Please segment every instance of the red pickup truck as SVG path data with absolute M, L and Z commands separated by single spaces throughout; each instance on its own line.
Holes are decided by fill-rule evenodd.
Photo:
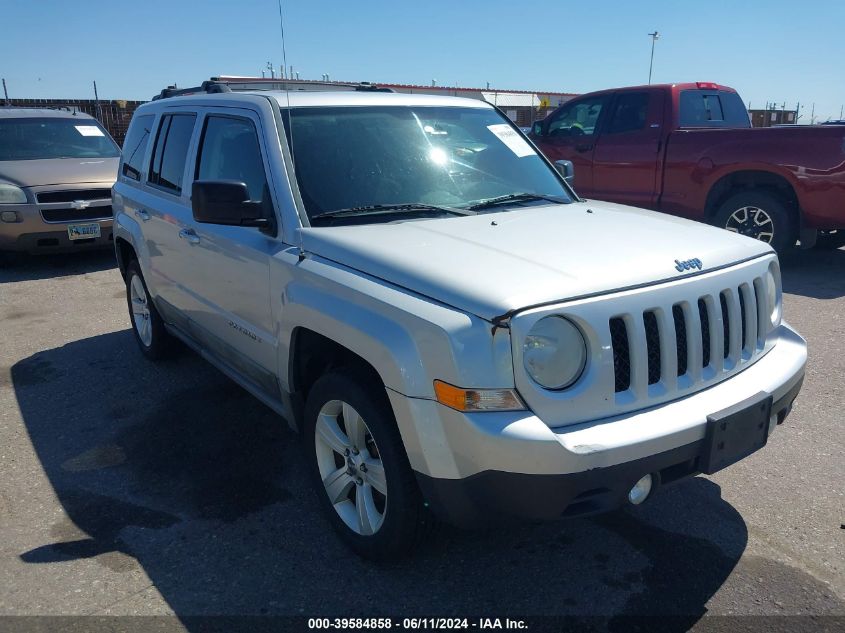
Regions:
M 804 126 L 751 129 L 748 113 L 736 90 L 709 82 L 620 88 L 585 94 L 564 104 L 533 126 L 529 136 L 552 161 L 568 160 L 573 162 L 576 189 L 581 196 L 649 208 L 702 221 L 766 241 L 779 251 L 793 247 L 799 239 L 803 248 L 814 245 L 837 248 L 845 244 L 845 128 L 834 126 Z

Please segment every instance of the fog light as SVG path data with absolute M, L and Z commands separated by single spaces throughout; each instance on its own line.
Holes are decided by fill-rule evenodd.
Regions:
M 15 223 L 19 220 L 16 212 L 12 211 L 3 211 L 0 215 L 0 220 L 7 223 Z
M 651 474 L 647 474 L 639 480 L 636 483 L 628 493 L 629 502 L 635 505 L 640 504 L 646 500 L 652 489 L 653 478 Z

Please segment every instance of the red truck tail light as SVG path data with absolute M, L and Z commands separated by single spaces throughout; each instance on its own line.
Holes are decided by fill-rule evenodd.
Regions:
M 711 82 L 695 82 L 698 89 L 718 90 L 719 88 L 718 84 Z

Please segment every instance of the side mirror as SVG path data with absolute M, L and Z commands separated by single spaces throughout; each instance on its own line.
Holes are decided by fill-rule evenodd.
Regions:
M 532 128 L 532 134 L 536 136 L 544 136 L 544 127 L 542 121 L 538 121 L 533 123 Z
M 569 185 L 574 187 L 574 166 L 571 160 L 558 160 L 554 162 L 554 167 Z
M 194 181 L 192 187 L 192 208 L 194 220 L 201 223 L 267 228 L 271 221 L 263 215 L 263 206 L 261 202 L 251 201 L 246 184 L 241 181 Z

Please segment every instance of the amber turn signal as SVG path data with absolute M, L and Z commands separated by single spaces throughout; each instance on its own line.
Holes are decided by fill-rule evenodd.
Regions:
M 524 410 L 525 406 L 514 389 L 463 389 L 439 380 L 434 380 L 435 395 L 438 402 L 453 409 L 464 412 L 479 411 L 507 411 Z

